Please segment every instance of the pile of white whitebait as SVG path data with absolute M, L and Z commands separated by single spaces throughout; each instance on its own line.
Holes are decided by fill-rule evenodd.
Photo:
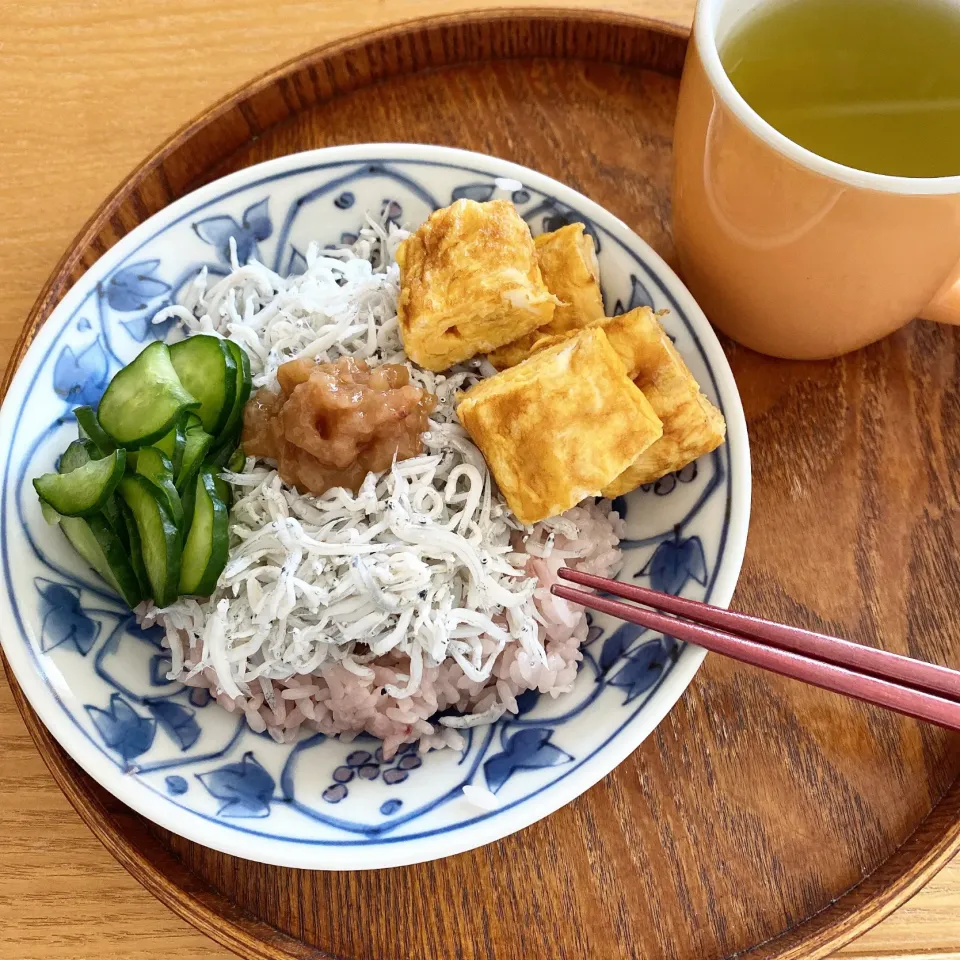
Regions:
M 408 365 L 412 379 L 439 398 L 420 456 L 396 463 L 388 473 L 368 476 L 358 494 L 336 488 L 317 498 L 284 486 L 271 462 L 248 459 L 242 472 L 223 474 L 233 487 L 230 557 L 214 595 L 205 602 L 183 598 L 163 610 L 141 609 L 143 622 L 164 624 L 172 657 L 171 678 L 209 688 L 226 709 L 244 712 L 251 727 L 286 743 L 295 739 L 301 726 L 331 734 L 370 733 L 383 739 L 388 756 L 400 743 L 420 740 L 422 749 L 463 743 L 456 729 L 492 721 L 515 707 L 517 693 L 534 688 L 557 695 L 571 689 L 586 632 L 585 614 L 548 594 L 558 567 L 565 563 L 608 574 L 619 562 L 620 521 L 607 504 L 585 504 L 530 530 L 520 526 L 503 501 L 481 455 L 454 417 L 455 395 L 489 372 L 480 363 L 440 376 L 411 365 L 402 352 L 396 316 L 399 278 L 393 255 L 406 231 L 368 221 L 354 245 L 333 250 L 310 245 L 305 273 L 284 279 L 258 262 L 234 264 L 232 273 L 212 284 L 203 272 L 187 287 L 182 304 L 160 311 L 154 322 L 176 317 L 188 332 L 214 333 L 234 339 L 250 355 L 254 387 L 276 388 L 276 368 L 295 357 L 330 361 L 342 356 Z

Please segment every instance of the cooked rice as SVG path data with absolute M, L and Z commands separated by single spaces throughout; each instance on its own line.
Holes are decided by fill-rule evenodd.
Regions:
M 230 558 L 213 596 L 204 602 L 185 597 L 161 611 L 146 603 L 139 611 L 144 624 L 163 623 L 172 661 L 170 679 L 209 689 L 225 710 L 243 713 L 251 729 L 291 743 L 304 728 L 348 739 L 363 731 L 381 739 L 387 758 L 403 743 L 419 741 L 421 750 L 465 744 L 459 730 L 517 712 L 517 695 L 533 688 L 555 697 L 572 689 L 587 632 L 585 611 L 548 593 L 562 564 L 609 576 L 619 567 L 622 522 L 608 503 L 587 501 L 558 517 L 524 529 L 509 512 L 481 456 L 454 418 L 454 395 L 489 372 L 478 362 L 438 376 L 411 365 L 402 353 L 396 318 L 399 277 L 393 254 L 406 232 L 370 221 L 354 246 L 324 251 L 311 244 L 305 274 L 284 279 L 257 262 L 234 266 L 233 274 L 208 287 L 205 273 L 189 286 L 182 305 L 163 310 L 154 321 L 177 317 L 189 331 L 231 336 L 250 354 L 255 385 L 276 389 L 276 368 L 296 356 L 328 361 L 346 355 L 378 362 L 406 362 L 414 379 L 440 398 L 421 456 L 397 463 L 385 475 L 369 475 L 357 496 L 338 488 L 318 497 L 283 487 L 273 465 L 249 458 L 242 472 L 223 474 L 234 487 Z

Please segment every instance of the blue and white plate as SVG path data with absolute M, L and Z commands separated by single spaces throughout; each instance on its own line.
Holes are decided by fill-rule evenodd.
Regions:
M 97 402 L 110 377 L 151 339 L 168 333 L 149 321 L 203 265 L 214 275 L 228 272 L 230 236 L 236 237 L 240 259 L 252 254 L 281 273 L 300 270 L 309 241 L 348 241 L 366 212 L 390 206 L 391 216 L 411 227 L 456 197 L 510 196 L 535 233 L 582 220 L 597 243 L 608 314 L 643 304 L 671 311 L 664 323 L 700 384 L 727 417 L 728 441 L 715 453 L 628 496 L 621 504 L 628 527 L 622 578 L 716 604 L 728 604 L 741 566 L 748 522 L 751 477 L 746 428 L 737 389 L 719 343 L 695 301 L 664 262 L 625 225 L 587 198 L 539 173 L 487 156 L 434 146 L 373 144 L 318 150 L 262 163 L 212 183 L 166 208 L 110 249 L 71 290 L 40 331 L 13 380 L 0 414 L 0 460 L 2 464 L 0 628 L 5 653 L 30 703 L 64 748 L 101 785 L 143 815 L 175 833 L 230 854 L 274 864 L 323 869 L 376 868 L 424 861 L 473 848 L 525 827 L 581 794 L 636 749 L 681 695 L 704 658 L 704 652 L 648 631 L 595 617 L 575 690 L 555 700 L 530 694 L 520 697 L 521 714 L 474 730 L 463 753 L 447 750 L 421 756 L 411 747 L 387 761 L 371 738 L 345 743 L 318 734 L 282 747 L 210 702 L 207 693 L 165 679 L 170 664 L 157 630 L 141 632 L 124 606 L 79 560 L 57 529 L 44 523 L 30 480 L 53 467 L 57 455 L 77 433 L 72 408 Z M 497 797 L 497 809 L 479 809 L 462 794 L 467 783 L 485 787 Z

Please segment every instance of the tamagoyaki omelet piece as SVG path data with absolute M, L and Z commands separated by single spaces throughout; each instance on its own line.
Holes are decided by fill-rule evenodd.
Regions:
M 585 232 L 583 223 L 572 223 L 557 230 L 539 235 L 533 240 L 543 280 L 550 292 L 561 301 L 550 321 L 539 329 L 501 347 L 490 355 L 489 360 L 498 369 L 506 369 L 526 359 L 534 350 L 534 344 L 542 337 L 576 331 L 603 317 L 604 309 L 599 280 L 599 268 L 593 238 Z
M 662 425 L 641 390 L 630 380 L 621 361 L 602 330 L 593 327 L 540 352 L 520 364 L 480 382 L 463 395 L 456 409 L 459 419 L 481 451 L 512 511 L 526 525 L 561 513 L 588 497 L 597 495 L 662 436 Z
M 624 315 L 624 319 L 633 315 L 623 327 L 629 330 L 629 343 L 620 343 L 617 351 L 633 374 L 634 382 L 643 392 L 663 424 L 663 436 L 644 451 L 618 478 L 603 489 L 603 496 L 616 497 L 683 467 L 699 457 L 717 448 L 725 440 L 725 421 L 722 414 L 704 394 L 657 318 L 648 308 L 639 308 Z M 615 336 L 610 343 L 616 345 Z
M 423 367 L 436 372 L 492 350 L 549 323 L 559 302 L 544 285 L 529 228 L 510 201 L 498 200 L 481 203 L 463 198 L 435 212 L 397 249 L 396 258 L 400 267 L 399 328 L 406 355 Z

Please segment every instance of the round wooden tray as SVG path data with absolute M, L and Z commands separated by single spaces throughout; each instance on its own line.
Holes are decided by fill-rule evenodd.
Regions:
M 249 958 L 415 958 L 630 957 L 709 960 L 745 951 L 749 957 L 822 958 L 904 902 L 960 847 L 960 737 L 711 656 L 683 699 L 637 753 L 577 802 L 508 840 L 444 861 L 383 872 L 324 874 L 255 865 L 206 850 L 155 828 L 99 789 L 59 748 L 12 684 L 27 725 L 58 782 L 105 845 L 150 891 L 207 934 Z M 673 27 L 610 16 L 498 12 L 405 25 L 328 46 L 252 83 L 189 125 L 143 164 L 101 207 L 60 263 L 28 320 L 10 371 L 68 286 L 115 241 L 173 199 L 223 173 L 295 150 L 374 140 L 426 141 L 484 151 L 544 170 L 613 210 L 671 261 L 669 181 L 672 125 L 685 40 Z M 960 331 L 918 322 L 878 345 L 840 360 L 821 363 L 779 363 L 726 344 L 749 420 L 754 460 L 754 521 L 735 607 L 953 665 L 960 663 L 958 544 L 960 442 L 957 361 Z

